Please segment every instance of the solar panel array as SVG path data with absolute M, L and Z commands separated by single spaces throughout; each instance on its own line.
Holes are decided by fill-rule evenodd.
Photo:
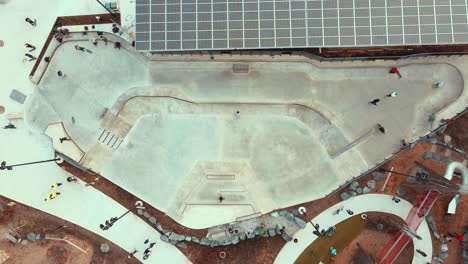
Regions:
M 198 50 L 254 49 L 317 47 L 340 47 L 439 44 L 468 44 L 468 0 L 136 0 L 136 48 L 140 51 L 175 51 Z

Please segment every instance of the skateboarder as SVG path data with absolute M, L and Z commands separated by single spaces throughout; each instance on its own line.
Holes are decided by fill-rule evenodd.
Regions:
M 392 74 L 396 74 L 400 77 L 398 78 L 402 78 L 402 77 L 398 69 L 399 68 L 394 67 L 392 69 L 391 67 L 390 73 Z
M 51 187 L 51 188 L 55 190 L 56 189 L 63 184 L 61 183 L 53 183 Z
M 60 143 L 63 143 L 65 141 L 69 141 L 72 139 L 65 137 L 61 137 L 63 138 L 59 138 Z
M 394 97 L 398 96 L 397 95 L 397 93 L 393 91 L 393 92 L 390 93 L 386 95 L 387 98 Z
M 369 102 L 369 104 L 371 104 L 377 106 L 378 102 L 380 102 L 380 99 L 376 98 L 378 99 L 375 99 Z
M 78 45 L 75 45 L 75 49 L 78 50 L 83 51 L 84 53 L 85 49 L 85 48 Z
M 36 48 L 36 47 L 28 43 L 25 43 L 26 48 L 30 48 L 31 50 L 28 51 L 31 52 L 35 50 Z
M 440 88 L 444 86 L 445 84 L 445 82 L 443 81 L 439 81 L 441 82 L 438 82 L 434 84 L 436 88 Z
M 34 56 L 28 53 L 26 53 L 25 56 L 29 58 L 29 62 L 30 61 L 38 59 Z
M 37 25 L 36 20 L 36 19 L 33 20 L 28 17 L 24 20 L 27 22 L 31 25 L 35 27 Z
M 385 134 L 386 130 L 385 129 L 382 125 L 378 124 L 377 125 L 378 129 L 381 133 Z

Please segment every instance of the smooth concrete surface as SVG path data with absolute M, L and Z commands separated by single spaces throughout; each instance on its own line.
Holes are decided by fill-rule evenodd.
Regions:
M 388 73 L 390 67 L 395 66 L 396 61 L 380 61 L 323 63 L 294 56 L 256 60 L 225 61 L 221 58 L 209 61 L 181 60 L 147 61 L 133 51 L 104 45 L 80 44 L 92 50 L 93 54 L 75 51 L 73 41 L 59 46 L 51 63 L 28 105 L 26 117 L 28 124 L 41 134 L 45 123 L 61 121 L 69 135 L 86 154 L 81 161 L 82 165 L 95 171 L 163 211 L 183 225 L 194 228 L 202 228 L 233 221 L 242 214 L 262 213 L 323 197 L 348 180 L 363 173 L 399 150 L 403 139 L 407 142 L 413 141 L 435 128 L 441 118 L 451 117 L 466 106 L 467 100 L 464 78 L 467 71 L 465 56 L 416 58 L 398 61 L 403 78 Z M 234 179 L 218 181 L 196 166 L 201 163 L 211 163 L 213 168 L 210 173 L 234 175 Z M 103 130 L 123 141 L 118 148 L 112 148 L 99 140 Z M 349 150 L 335 157 L 336 152 L 372 130 L 376 131 Z M 233 73 L 233 65 L 239 63 L 249 64 L 249 73 Z M 376 107 L 367 103 L 375 98 L 381 98 L 381 103 Z M 441 90 L 432 85 L 442 79 L 446 84 Z M 379 133 L 376 129 L 378 123 L 385 127 L 386 134 Z M 57 77 L 56 70 L 61 70 L 68 75 L 64 78 Z M 428 116 L 437 113 L 435 123 L 428 122 Z M 392 91 L 397 92 L 397 97 L 385 98 Z M 221 205 L 218 200 L 219 194 L 226 198 Z M 231 162 L 231 168 L 227 170 L 222 166 Z M 212 214 L 206 212 L 212 207 Z M 82 61 L 78 65 L 72 61 Z

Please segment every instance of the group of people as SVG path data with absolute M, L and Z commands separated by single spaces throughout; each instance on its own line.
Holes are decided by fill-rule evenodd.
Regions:
M 53 192 L 46 198 L 44 200 L 47 202 L 54 199 L 59 195 L 62 193 L 55 191 Z M 62 183 L 53 183 L 51 186 L 51 187 L 53 190 L 57 190 L 60 185 L 61 187 Z
M 148 249 L 147 247 L 143 253 L 143 259 L 145 260 L 151 255 L 153 246 L 156 245 L 156 242 L 151 242 L 150 244 L 150 239 L 145 239 L 144 242 L 145 245 L 149 243 Z M 134 249 L 128 256 L 128 258 L 130 258 L 136 254 L 138 252 L 140 252 L 136 249 Z

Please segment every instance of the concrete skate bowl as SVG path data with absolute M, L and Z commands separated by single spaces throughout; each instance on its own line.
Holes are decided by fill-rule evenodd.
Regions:
M 111 114 L 117 109 L 113 107 L 104 118 L 103 127 L 112 131 L 125 124 L 126 130 L 124 143 L 114 152 L 110 165 L 104 169 L 103 175 L 120 185 L 129 186 L 124 172 L 130 170 L 140 178 L 142 184 L 130 184 L 135 188 L 129 191 L 137 193 L 141 197 L 167 213 L 177 221 L 189 221 L 201 212 L 206 212 L 206 206 L 214 206 L 211 212 L 217 207 L 222 206 L 224 211 L 229 205 L 236 216 L 246 215 L 304 201 L 310 194 L 309 186 L 314 186 L 314 195 L 318 198 L 327 194 L 328 188 L 340 182 L 333 172 L 325 178 L 311 177 L 323 171 L 332 172 L 330 153 L 337 143 L 346 141 L 339 130 L 320 114 L 306 105 L 297 104 L 262 102 L 195 102 L 168 96 L 133 96 L 122 104 L 116 115 Z M 221 193 L 225 199 L 221 205 L 217 198 Z M 158 192 L 151 191 L 154 185 L 159 186 Z

